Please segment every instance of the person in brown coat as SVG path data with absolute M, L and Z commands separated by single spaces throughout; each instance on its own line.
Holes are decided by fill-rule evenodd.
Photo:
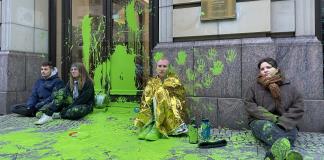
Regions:
M 247 92 L 245 96 L 244 101 L 249 117 L 249 125 L 251 128 L 253 135 L 258 139 L 264 142 L 267 146 L 271 146 L 271 150 L 266 154 L 269 159 L 275 158 L 276 159 L 285 159 L 290 156 L 294 156 L 301 157 L 301 155 L 295 151 L 291 151 L 290 149 L 296 138 L 298 130 L 297 125 L 304 113 L 304 105 L 302 96 L 289 80 L 285 79 L 278 67 L 277 62 L 271 58 L 265 58 L 260 60 L 258 64 L 259 72 L 256 82 Z

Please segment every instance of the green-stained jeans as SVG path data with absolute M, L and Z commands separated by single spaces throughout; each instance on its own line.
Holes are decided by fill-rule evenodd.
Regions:
M 273 143 L 278 139 L 283 138 L 287 138 L 290 142 L 292 145 L 296 139 L 298 130 L 295 128 L 289 131 L 287 131 L 279 127 L 274 123 L 270 121 L 266 120 L 254 120 L 249 124 L 253 134 L 256 138 L 262 141 L 268 146 L 272 146 Z

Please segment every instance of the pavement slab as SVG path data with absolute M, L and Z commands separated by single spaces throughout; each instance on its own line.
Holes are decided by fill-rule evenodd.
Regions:
M 0 159 L 8 160 L 17 159 L 97 159 L 116 159 L 127 160 L 131 159 L 150 160 L 160 159 L 171 160 L 197 160 L 204 159 L 211 160 L 228 159 L 232 160 L 239 159 L 251 159 L 259 160 L 263 159 L 267 148 L 259 141 L 253 137 L 250 130 L 232 130 L 225 128 L 212 129 L 212 140 L 226 139 L 228 143 L 225 147 L 206 149 L 199 149 L 196 144 L 189 144 L 187 136 L 171 137 L 152 142 L 137 139 L 137 132 L 135 127 L 133 127 L 133 120 L 136 115 L 133 107 L 110 107 L 107 111 L 96 109 L 94 112 L 83 119 L 77 121 L 63 120 L 54 120 L 50 123 L 39 126 L 32 124 L 38 119 L 27 117 L 22 117 L 15 114 L 0 116 Z M 299 132 L 294 149 L 302 153 L 305 160 L 320 160 L 324 159 L 324 134 L 312 132 Z

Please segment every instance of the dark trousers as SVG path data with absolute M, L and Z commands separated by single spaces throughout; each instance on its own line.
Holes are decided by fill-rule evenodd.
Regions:
M 266 120 L 254 120 L 249 124 L 251 128 L 252 132 L 252 133 L 255 137 L 263 142 L 268 146 L 270 146 L 278 139 L 283 138 L 287 138 L 290 142 L 292 145 L 296 139 L 297 133 L 298 132 L 297 128 L 295 128 L 289 131 L 287 131 L 279 127 L 274 123 L 270 121 Z
M 16 104 L 12 106 L 11 109 L 12 112 L 18 114 L 29 117 L 34 117 L 37 111 L 37 109 L 33 107 L 29 107 L 25 104 Z
M 54 112 L 60 112 L 60 114 L 61 118 L 75 120 L 79 119 L 85 116 L 91 112 L 92 112 L 93 108 L 91 105 L 84 104 L 78 105 L 71 105 L 73 100 L 72 101 L 72 97 L 66 94 L 67 93 L 63 91 L 65 90 L 59 90 L 58 92 L 54 93 L 54 98 L 53 102 L 50 103 L 48 107 L 43 107 L 46 108 L 43 112 L 47 115 L 50 116 L 52 116 Z

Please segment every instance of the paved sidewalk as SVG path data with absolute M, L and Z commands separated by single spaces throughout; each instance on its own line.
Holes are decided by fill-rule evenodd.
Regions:
M 265 152 L 263 144 L 254 138 L 250 131 L 238 131 L 222 129 L 214 129 L 213 134 L 216 139 L 225 139 L 229 142 L 226 147 L 210 149 L 198 149 L 196 145 L 188 144 L 188 137 L 172 137 L 168 139 L 162 139 L 154 142 L 150 142 L 137 140 L 135 130 L 132 126 L 134 114 L 132 108 L 122 108 L 114 107 L 105 112 L 101 110 L 97 110 L 85 119 L 77 121 L 61 120 L 55 120 L 47 124 L 41 126 L 37 126 L 33 124 L 36 118 L 21 117 L 15 114 L 0 116 L 0 159 L 84 159 L 165 159 L 169 160 L 188 159 L 206 159 L 210 160 L 217 159 L 254 159 L 259 160 L 263 159 Z M 324 134 L 318 133 L 304 133 L 299 133 L 294 149 L 300 151 L 306 159 L 324 160 Z

